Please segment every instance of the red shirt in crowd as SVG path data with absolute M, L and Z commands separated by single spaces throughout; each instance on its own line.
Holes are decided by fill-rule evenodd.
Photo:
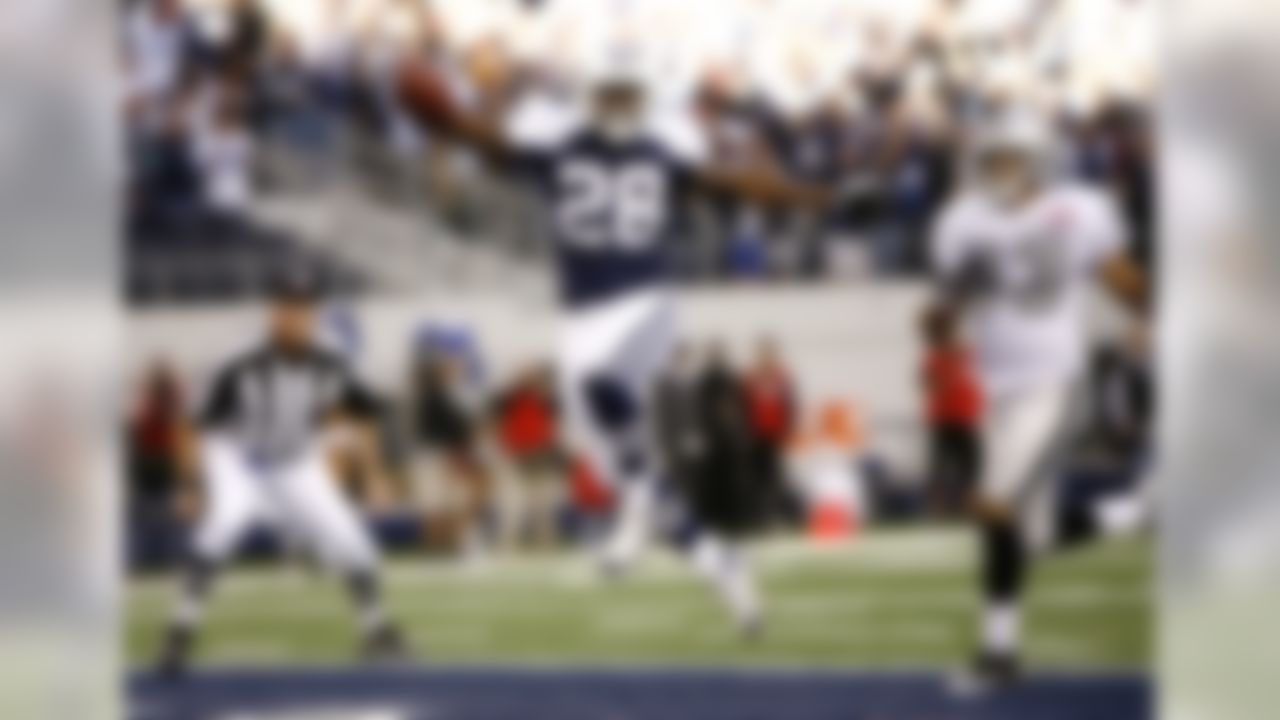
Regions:
M 932 423 L 974 426 L 980 421 L 983 410 L 983 397 L 970 351 L 962 345 L 943 345 L 931 349 L 926 359 L 925 373 L 927 392 L 928 415 Z
M 757 436 L 780 444 L 785 442 L 790 434 L 793 426 L 793 403 L 791 383 L 790 379 L 784 370 L 774 368 L 760 370 L 749 374 L 745 384 L 746 399 L 752 428 Z
M 536 388 L 524 387 L 513 391 L 504 404 L 500 417 L 500 433 L 506 449 L 515 457 L 525 457 L 550 448 L 556 440 L 556 423 L 555 410 L 551 402 Z
M 168 455 L 176 451 L 179 426 L 182 420 L 182 395 L 176 381 L 167 375 L 157 375 L 147 384 L 133 419 L 133 438 L 137 448 L 141 451 L 154 456 Z

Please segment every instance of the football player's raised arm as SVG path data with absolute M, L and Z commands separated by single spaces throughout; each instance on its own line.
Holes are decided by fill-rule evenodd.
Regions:
M 1095 196 L 1098 202 L 1083 205 L 1084 210 L 1081 214 L 1087 235 L 1092 241 L 1096 277 L 1104 289 L 1118 301 L 1140 318 L 1147 318 L 1150 300 L 1150 289 L 1146 272 L 1132 257 L 1126 247 L 1131 230 L 1112 197 L 1101 193 Z
M 697 171 L 696 180 L 699 186 L 711 193 L 736 197 L 754 203 L 773 208 L 784 209 L 788 208 L 822 210 L 829 208 L 834 203 L 835 193 L 823 186 L 791 178 L 776 170 L 768 168 L 730 169 L 711 167 Z
M 1144 317 L 1149 314 L 1150 300 L 1150 288 L 1147 273 L 1126 252 L 1118 251 L 1105 258 L 1099 265 L 1099 277 L 1104 287 L 1117 299 L 1137 315 Z
M 404 106 L 419 123 L 438 132 L 446 134 L 472 146 L 487 155 L 496 156 L 506 155 L 508 148 L 499 119 L 465 110 L 453 96 L 443 75 L 437 70 L 422 62 L 406 62 L 398 70 L 397 83 L 398 93 Z

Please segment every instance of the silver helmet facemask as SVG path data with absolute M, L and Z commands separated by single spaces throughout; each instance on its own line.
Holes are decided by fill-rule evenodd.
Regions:
M 1056 163 L 1054 143 L 1048 126 L 1035 117 L 1018 116 L 1002 119 L 975 132 L 969 155 L 969 173 L 976 188 L 995 203 L 1004 207 L 1014 207 L 1033 197 L 1038 189 L 1051 179 Z

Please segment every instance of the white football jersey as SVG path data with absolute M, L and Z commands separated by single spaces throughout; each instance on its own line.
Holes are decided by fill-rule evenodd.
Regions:
M 1083 370 L 1087 346 L 1085 306 L 1088 287 L 1099 263 L 1121 249 L 1125 235 L 1124 224 L 1111 198 L 1098 189 L 1076 184 L 1064 184 L 1046 190 L 1031 202 L 1014 209 L 1004 208 L 976 192 L 963 194 L 952 201 L 940 217 L 932 242 L 933 270 L 944 277 L 974 263 L 985 264 L 984 272 L 992 283 L 969 310 L 969 329 L 983 382 L 988 392 L 995 396 L 1052 383 L 1069 382 Z

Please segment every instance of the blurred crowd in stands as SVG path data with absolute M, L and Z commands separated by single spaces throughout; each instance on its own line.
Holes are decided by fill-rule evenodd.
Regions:
M 772 163 L 818 181 L 864 177 L 878 189 L 872 206 L 845 218 L 794 217 L 723 204 L 700 208 L 695 241 L 682 245 L 674 261 L 689 278 L 789 278 L 872 272 L 886 276 L 924 270 L 924 235 L 934 213 L 965 169 L 956 148 L 971 124 L 1002 103 L 1032 104 L 1053 118 L 1061 133 L 1062 170 L 1111 187 L 1134 227 L 1133 250 L 1146 261 L 1152 256 L 1151 103 L 1156 52 L 1153 0 L 704 0 L 698 3 L 652 0 L 127 0 L 122 17 L 128 84 L 126 107 L 132 162 L 128 218 L 132 235 L 160 239 L 190 235 L 239 237 L 251 223 L 254 201 L 278 182 L 268 157 L 291 156 L 308 169 L 308 180 L 351 174 L 374 189 L 390 171 L 422 182 L 414 201 L 431 208 L 461 237 L 518 233 L 501 216 L 519 213 L 519 203 L 493 188 L 511 185 L 464 149 L 425 133 L 408 119 L 395 93 L 395 70 L 402 62 L 429 62 L 446 68 L 458 96 L 477 109 L 500 114 L 525 90 L 560 92 L 580 81 L 587 45 L 623 26 L 630 41 L 646 44 L 662 69 L 654 84 L 657 102 L 693 113 L 707 130 L 716 163 Z M 516 247 L 528 247 L 530 237 L 510 237 Z

